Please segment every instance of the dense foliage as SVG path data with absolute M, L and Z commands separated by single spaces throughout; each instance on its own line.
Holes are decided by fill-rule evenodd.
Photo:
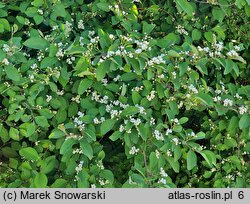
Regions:
M 250 187 L 249 155 L 250 149 L 250 24 L 250 0 L 111 0 L 3 0 L 0 5 L 0 187 Z

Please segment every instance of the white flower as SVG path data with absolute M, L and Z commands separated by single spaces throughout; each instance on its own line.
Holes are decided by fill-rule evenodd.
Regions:
M 105 87 L 108 83 L 108 81 L 105 77 L 103 80 L 102 78 L 102 82 Z
M 160 171 L 160 175 L 163 177 L 168 177 L 168 175 L 161 166 Z
M 30 68 L 32 69 L 36 69 L 38 67 L 36 63 L 33 64 L 33 66 L 32 64 Z
M 99 124 L 99 122 L 98 118 L 94 118 L 93 122 L 95 123 L 93 124 Z
M 221 99 L 221 97 L 219 96 L 217 96 L 213 98 L 214 103 L 215 102 L 219 102 Z
M 84 28 L 83 20 L 80 20 L 78 23 L 78 29 L 80 29 L 84 30 L 85 26 Z
M 79 113 L 77 113 L 79 117 L 83 117 L 84 115 L 85 114 L 80 111 L 77 112 Z
M 123 125 L 120 125 L 119 130 L 119 132 L 123 132 L 125 128 L 124 127 Z
M 239 112 L 241 115 L 247 112 L 247 107 L 243 106 L 240 106 L 239 108 Z
M 235 44 L 234 48 L 236 51 L 240 51 L 240 47 L 236 45 Z
M 52 98 L 52 96 L 48 95 L 46 95 L 46 102 L 50 102 Z
M 157 150 L 155 150 L 156 158 L 159 159 L 160 157 L 160 152 Z
M 43 10 L 39 9 L 36 11 L 41 15 L 43 15 Z
M 64 57 L 64 51 L 60 48 L 59 48 L 56 54 L 57 59 L 58 58 L 60 58 Z
M 78 174 L 81 170 L 82 172 L 83 161 L 80 161 L 80 162 L 76 168 L 75 169 L 77 173 Z
M 29 78 L 31 82 L 34 82 L 34 75 L 29 75 Z
M 229 50 L 231 51 L 227 52 L 227 54 L 229 57 L 238 56 L 238 53 L 234 50 Z
M 8 65 L 10 64 L 7 58 L 4 58 L 2 61 L 3 64 Z
M 157 140 L 162 141 L 164 140 L 163 134 L 158 130 L 155 130 L 153 134 L 153 135 Z
M 115 39 L 115 36 L 113 34 L 109 34 L 109 38 L 113 40 Z
M 155 120 L 152 116 L 150 120 L 150 125 L 153 126 L 151 125 L 155 125 Z
M 129 152 L 129 154 L 134 155 L 138 153 L 139 152 L 139 148 L 137 148 L 134 146 L 133 145 Z
M 164 135 L 168 135 L 172 133 L 172 129 L 167 129 L 166 134 Z
M 91 188 L 96 188 L 96 185 L 95 184 L 91 184 Z
M 190 91 L 191 91 L 196 94 L 198 93 L 198 91 L 194 86 L 193 84 L 190 84 L 188 87 Z
M 165 180 L 167 179 L 162 178 L 157 182 L 160 183 L 161 183 L 165 185 L 167 181 Z
M 74 101 L 79 104 L 80 102 L 80 95 L 75 96 L 77 97 L 72 97 L 71 100 Z
M 176 144 L 174 145 L 178 145 L 179 141 L 178 138 L 173 138 L 172 141 Z
M 155 98 L 155 93 L 156 93 L 153 89 L 148 96 L 147 94 L 147 98 L 150 102 L 151 101 Z
M 232 106 L 233 105 L 233 101 L 229 99 L 225 99 L 223 103 L 224 106 Z

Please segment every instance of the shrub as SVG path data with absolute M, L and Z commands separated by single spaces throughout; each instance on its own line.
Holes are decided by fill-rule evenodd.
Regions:
M 205 187 L 249 187 L 250 116 L 249 51 L 249 30 L 250 0 L 222 0 L 192 1 L 182 0 L 168 1 L 154 0 L 150 1 L 130 0 L 117 1 L 113 0 L 98 0 L 94 1 L 78 0 L 73 1 L 65 0 L 10 0 L 0 3 L 0 108 L 0 159 L 0 187 Z

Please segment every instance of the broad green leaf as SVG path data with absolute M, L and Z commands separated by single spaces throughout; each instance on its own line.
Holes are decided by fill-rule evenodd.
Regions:
M 88 142 L 86 139 L 82 139 L 80 142 L 80 145 L 84 155 L 86 156 L 91 160 L 93 157 L 93 151 L 92 147 Z
M 213 98 L 208 94 L 200 92 L 200 93 L 197 94 L 196 97 L 197 98 L 199 99 L 204 103 L 209 106 L 212 106 L 213 104 Z
M 65 136 L 65 133 L 62 131 L 58 129 L 54 129 L 50 135 L 49 136 L 50 139 L 57 139 L 62 137 Z
M 6 66 L 5 69 L 6 74 L 8 78 L 14 81 L 20 81 L 21 77 L 21 75 L 15 67 L 8 65 L 10 66 Z
M 30 147 L 25 147 L 27 148 L 23 148 L 19 150 L 19 154 L 23 157 L 28 160 L 33 160 L 35 161 L 39 159 L 39 156 L 37 152 L 34 148 Z
M 111 130 L 112 130 L 113 127 L 116 122 L 116 119 L 108 119 L 104 121 L 101 125 L 100 130 L 100 134 L 103 135 L 104 135 Z
M 212 10 L 212 14 L 214 18 L 215 19 L 219 21 L 220 22 L 222 22 L 225 16 L 225 14 L 224 9 L 222 9 L 218 7 L 214 7 Z
M 115 131 L 109 138 L 111 141 L 115 141 L 121 137 L 122 135 L 123 134 L 119 131 Z
M 190 16 L 192 16 L 194 11 L 194 10 L 190 3 L 186 0 L 176 0 L 177 5 L 186 13 Z
M 149 158 L 149 164 L 150 170 L 151 172 L 155 172 L 156 169 L 158 164 L 158 160 L 156 156 L 155 152 L 151 152 Z
M 52 7 L 52 8 L 56 16 L 58 16 L 65 17 L 67 13 L 66 12 L 64 5 L 61 3 L 59 2 Z
M 71 138 L 67 139 L 63 142 L 63 143 L 60 149 L 60 154 L 64 154 L 69 150 L 71 149 L 74 144 L 76 144 L 77 141 L 75 139 Z
M 100 174 L 100 177 L 105 178 L 103 179 L 107 180 L 112 184 L 114 181 L 114 176 L 112 172 L 113 171 L 108 170 L 104 169 L 106 170 L 102 170 Z
M 51 186 L 51 188 L 63 188 L 67 187 L 67 183 L 69 183 L 64 179 L 63 179 L 60 178 L 56 180 Z
M 175 161 L 173 157 L 167 157 L 167 161 L 168 161 L 170 165 L 176 173 L 179 173 L 180 167 L 180 165 L 178 161 Z
M 197 157 L 194 151 L 190 150 L 189 151 L 187 155 L 187 168 L 188 170 L 192 170 L 196 165 L 197 167 Z
M 122 111 L 121 116 L 127 116 L 134 115 L 138 113 L 139 113 L 139 108 L 132 106 L 130 106 L 126 108 Z
M 42 173 L 38 173 L 35 177 L 34 182 L 34 187 L 39 188 L 45 188 L 47 187 L 48 179 L 46 175 Z
M 19 141 L 20 139 L 19 135 L 19 131 L 15 128 L 11 127 L 9 133 L 10 138 L 12 138 L 14 140 Z
M 37 124 L 38 125 L 41 127 L 44 127 L 45 128 L 49 126 L 47 118 L 44 116 L 36 116 L 35 119 L 35 121 Z
M 42 38 L 38 37 L 32 37 L 30 38 L 23 43 L 25 46 L 30 48 L 35 49 L 43 50 L 49 46 L 49 45 L 48 41 Z
M 180 145 L 175 145 L 174 150 L 174 161 L 178 161 L 181 157 L 182 155 L 182 153 Z
M 44 58 L 41 62 L 40 68 L 41 67 L 42 68 L 46 68 L 50 67 L 56 63 L 57 62 L 57 58 L 55 57 L 48 57 Z
M 82 80 L 81 80 L 77 91 L 79 95 L 82 95 L 90 86 L 91 88 L 91 86 L 93 82 L 91 79 L 86 78 Z
M 215 153 L 211 152 L 213 151 L 208 150 L 204 150 L 200 152 L 200 153 L 207 162 L 210 167 L 214 166 L 212 165 L 216 166 L 216 157 Z
M 105 2 L 101 2 L 96 4 L 98 8 L 106 12 L 107 12 L 111 9 L 109 9 L 109 4 Z
M 245 115 L 244 113 L 240 119 L 239 124 L 239 128 L 242 130 L 249 127 L 250 125 L 250 115 L 247 113 L 245 113 Z
M 200 40 L 202 35 L 200 31 L 196 29 L 195 28 L 192 32 L 192 39 L 195 40 L 193 41 Z
M 155 27 L 157 25 L 153 24 L 148 24 L 148 23 L 144 21 L 142 22 L 143 26 L 143 34 L 147 35 L 150 34 Z
M 110 67 L 110 60 L 106 60 L 98 66 L 96 72 L 96 79 L 99 81 L 101 81 L 105 76 L 108 72 Z

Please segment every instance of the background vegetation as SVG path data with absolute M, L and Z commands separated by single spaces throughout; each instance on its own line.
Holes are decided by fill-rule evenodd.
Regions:
M 249 154 L 250 148 L 250 69 L 249 65 L 250 53 L 250 0 L 244 0 L 97 0 L 93 1 L 89 0 L 6 0 L 0 2 L 0 172 L 0 187 L 201 187 L 250 187 Z

